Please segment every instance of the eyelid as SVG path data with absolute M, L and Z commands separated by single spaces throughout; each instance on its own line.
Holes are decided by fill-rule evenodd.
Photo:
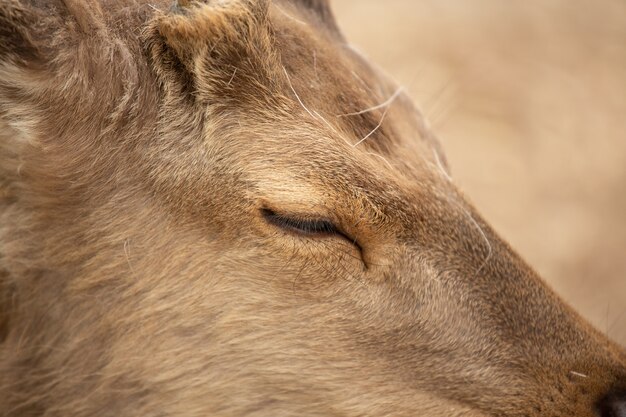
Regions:
M 288 215 L 280 214 L 270 209 L 265 208 L 261 210 L 263 216 L 269 223 L 292 232 L 304 235 L 335 235 L 345 236 L 332 221 L 326 218 L 316 218 L 294 215 Z
M 313 217 L 305 215 L 297 215 L 281 214 L 269 208 L 262 208 L 261 213 L 267 222 L 290 233 L 301 236 L 307 236 L 311 238 L 322 236 L 336 236 L 346 241 L 356 248 L 361 255 L 361 259 L 367 269 L 367 265 L 363 259 L 363 249 L 357 239 L 351 236 L 335 225 L 333 221 L 327 218 L 321 217 Z

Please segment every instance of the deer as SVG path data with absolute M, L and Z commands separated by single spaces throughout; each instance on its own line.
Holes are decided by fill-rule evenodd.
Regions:
M 63 416 L 308 417 L 438 417 L 626 417 L 626 351 L 593 327 L 559 297 L 484 220 L 452 180 L 442 146 L 405 90 L 348 44 L 325 0 L 48 0 L 2 0 L 0 6 L 0 414 L 5 417 Z

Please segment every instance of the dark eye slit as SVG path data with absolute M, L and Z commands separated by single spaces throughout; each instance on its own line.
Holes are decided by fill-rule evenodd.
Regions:
M 265 219 L 270 223 L 283 229 L 296 233 L 304 235 L 339 235 L 345 237 L 345 236 L 330 220 L 324 219 L 315 219 L 297 216 L 291 216 L 279 214 L 270 209 L 264 208 L 261 211 Z
M 363 250 L 358 241 L 345 233 L 340 229 L 330 220 L 322 218 L 308 218 L 304 216 L 280 214 L 271 209 L 264 208 L 260 210 L 267 222 L 282 229 L 295 234 L 314 237 L 315 236 L 337 236 L 342 238 L 354 246 L 355 246 L 361 255 L 361 259 L 367 270 L 368 266 L 363 259 Z

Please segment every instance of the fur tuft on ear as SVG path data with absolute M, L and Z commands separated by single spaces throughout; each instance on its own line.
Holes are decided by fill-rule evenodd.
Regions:
M 9 143 L 24 142 L 31 137 L 31 129 L 33 122 L 33 117 L 23 117 L 32 112 L 25 103 L 25 97 L 38 86 L 44 84 L 38 76 L 46 69 L 46 61 L 45 56 L 49 54 L 49 49 L 44 40 L 48 24 L 51 19 L 42 10 L 30 7 L 17 0 L 2 0 L 0 4 L 0 139 L 3 145 Z M 3 157 L 6 151 L 2 150 Z
M 346 42 L 337 24 L 332 11 L 329 0 L 286 0 L 291 4 L 301 10 L 308 12 L 309 16 L 313 17 L 313 21 L 322 27 L 326 28 L 332 34 L 340 40 Z
M 203 94 L 222 93 L 252 82 L 259 85 L 271 78 L 269 73 L 276 68 L 276 54 L 273 49 L 272 32 L 268 18 L 269 0 L 247 0 L 197 1 L 179 0 L 166 12 L 159 12 L 148 28 L 146 35 L 148 48 L 157 74 L 169 85 L 175 85 L 196 97 Z
M 35 31 L 41 27 L 41 23 L 46 18 L 36 10 L 28 9 L 19 2 L 15 0 L 3 0 L 0 4 L 0 65 L 4 67 L 8 65 L 15 65 L 19 66 L 34 65 L 41 62 L 42 55 L 41 44 L 36 39 Z
M 53 131 L 64 137 L 70 137 L 80 128 L 86 138 L 85 129 L 99 130 L 114 123 L 123 123 L 128 111 L 134 111 L 133 104 L 147 87 L 140 85 L 140 71 L 147 71 L 139 40 L 135 32 L 120 30 L 141 27 L 151 15 L 145 10 L 130 10 L 127 4 L 136 0 L 122 0 L 107 3 L 106 15 L 102 13 L 98 1 L 72 0 L 0 0 L 0 145 L 15 151 L 45 139 L 52 143 Z M 0 149 L 0 159 L 7 155 L 4 149 Z
M 178 54 L 183 61 L 187 61 L 196 53 L 202 51 L 210 44 L 213 50 L 218 49 L 222 45 L 247 43 L 257 33 L 258 27 L 263 25 L 267 16 L 267 1 L 211 1 L 204 3 L 184 1 L 177 1 L 172 7 L 169 14 L 158 19 L 158 27 L 161 34 L 165 37 L 166 41 Z

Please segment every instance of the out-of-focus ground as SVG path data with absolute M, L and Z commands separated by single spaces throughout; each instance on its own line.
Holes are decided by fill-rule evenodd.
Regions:
M 409 89 L 444 145 L 457 183 L 502 236 L 510 242 L 558 292 L 599 329 L 626 346 L 626 2 L 622 0 L 548 0 L 538 1 L 464 0 L 334 0 L 336 17 L 349 40 Z

